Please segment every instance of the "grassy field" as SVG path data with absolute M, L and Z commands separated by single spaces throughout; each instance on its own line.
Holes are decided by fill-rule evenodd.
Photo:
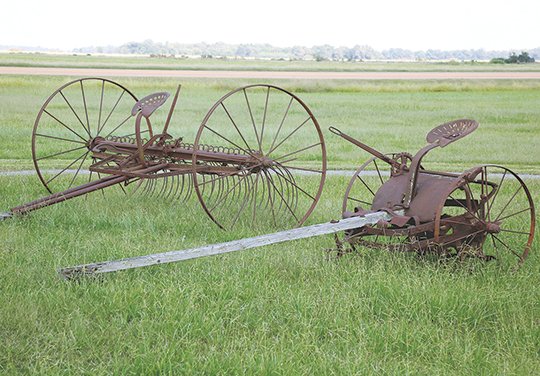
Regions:
M 540 106 L 540 81 L 526 81 L 334 81 L 326 82 L 289 80 L 273 82 L 295 93 L 312 109 L 322 128 L 328 151 L 329 169 L 353 169 L 362 163 L 369 155 L 329 132 L 327 127 L 334 126 L 384 152 L 407 151 L 413 153 L 425 145 L 425 134 L 436 125 L 458 118 L 472 118 L 480 123 L 479 129 L 472 135 L 446 148 L 433 151 L 424 161 L 427 166 L 458 171 L 483 163 L 503 164 L 522 173 L 539 173 L 540 163 L 535 153 L 540 143 Z M 59 77 L 32 77 L 0 76 L 0 98 L 3 104 L 0 110 L 0 138 L 10 141 L 0 150 L 1 170 L 32 168 L 30 142 L 33 123 L 40 106 L 54 90 L 71 79 Z M 192 141 L 201 122 L 210 107 L 225 93 L 242 85 L 257 82 L 253 80 L 177 80 L 148 78 L 136 79 L 125 78 L 118 81 L 140 97 L 161 90 L 173 92 L 177 84 L 183 84 L 180 100 L 170 130 L 171 135 Z M 156 124 L 163 124 L 167 110 L 160 110 L 154 116 Z
M 156 197 L 126 196 L 113 189 L 103 195 L 98 193 L 41 210 L 26 217 L 0 222 L 0 300 L 0 373 L 7 374 L 357 374 L 534 374 L 540 366 L 540 260 L 537 240 L 524 267 L 514 274 L 498 263 L 456 263 L 378 251 L 366 251 L 337 260 L 327 258 L 324 250 L 333 246 L 332 238 L 327 236 L 177 264 L 158 266 L 72 283 L 61 280 L 54 271 L 61 267 L 221 242 L 273 231 L 272 226 L 252 226 L 246 222 L 227 232 L 218 230 L 196 202 L 170 203 Z M 275 82 L 299 94 L 320 121 L 328 147 L 330 169 L 353 169 L 368 156 L 326 131 L 331 124 L 384 151 L 407 150 L 414 152 L 425 144 L 424 135 L 435 125 L 456 118 L 472 117 L 482 124 L 474 134 L 428 156 L 426 166 L 456 171 L 485 162 L 501 163 L 520 172 L 539 173 L 540 163 L 535 155 L 540 143 L 540 83 L 535 81 L 369 82 Z M 69 78 L 0 77 L 0 137 L 4 141 L 0 157 L 1 170 L 30 169 L 30 132 L 37 111 L 48 95 Z M 191 139 L 208 108 L 228 90 L 250 81 L 185 80 L 171 133 Z M 0 176 L 0 208 L 6 209 L 44 195 L 45 191 L 35 176 Z M 331 175 L 309 225 L 340 217 L 341 198 L 349 177 Z M 160 90 L 173 91 L 177 81 L 151 79 L 122 79 L 139 97 Z M 535 202 L 540 200 L 540 180 L 527 180 Z M 511 197 L 512 190 L 504 190 L 501 197 Z M 50 168 L 64 161 L 50 160 Z
M 143 56 L 105 56 L 93 55 L 89 56 L 82 54 L 66 55 L 19 53 L 0 53 L 0 66 L 70 67 L 81 68 L 114 68 L 147 69 L 205 70 L 252 70 L 275 71 L 410 71 L 428 72 L 439 71 L 443 72 L 454 71 L 540 71 L 540 64 L 515 64 L 505 65 L 482 62 L 363 62 L 297 61 L 265 60 L 225 59 L 154 58 Z

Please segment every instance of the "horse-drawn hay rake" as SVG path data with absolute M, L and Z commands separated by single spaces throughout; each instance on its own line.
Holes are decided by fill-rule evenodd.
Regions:
M 317 121 L 307 106 L 294 94 L 272 85 L 250 85 L 230 92 L 215 103 L 204 118 L 192 143 L 171 136 L 168 131 L 180 91 L 178 86 L 162 130 L 157 133 L 151 119 L 152 115 L 169 98 L 169 93 L 161 92 L 139 99 L 126 88 L 111 80 L 99 78 L 85 78 L 73 81 L 56 90 L 46 101 L 37 116 L 32 136 L 32 155 L 38 177 L 51 195 L 11 209 L 6 215 L 21 214 L 105 188 L 117 186 L 125 191 L 129 189 L 145 195 L 158 195 L 168 200 L 186 201 L 196 196 L 208 216 L 222 228 L 230 228 L 238 222 L 251 223 L 265 217 L 278 225 L 301 225 L 314 209 L 320 197 L 326 174 L 326 154 L 323 136 Z M 298 177 L 297 171 L 306 171 L 316 176 L 316 183 Z M 47 169 L 47 162 L 60 157 L 61 168 Z
M 170 96 L 164 92 L 156 93 L 139 100 L 123 86 L 106 79 L 89 78 L 72 81 L 60 88 L 45 102 L 36 119 L 32 139 L 32 153 L 39 178 L 52 195 L 14 208 L 4 218 L 20 214 L 114 185 L 151 195 L 158 194 L 169 199 L 186 199 L 195 194 L 209 217 L 222 228 L 229 228 L 240 221 L 252 222 L 269 217 L 274 224 L 300 226 L 312 212 L 320 198 L 326 175 L 326 149 L 319 124 L 307 106 L 294 94 L 272 85 L 250 85 L 230 92 L 213 105 L 198 128 L 194 143 L 185 143 L 182 138 L 173 139 L 168 132 L 180 88 L 176 92 L 161 133 L 154 133 L 150 117 Z M 60 274 L 69 278 L 83 274 L 100 273 L 189 259 L 341 231 L 345 231 L 344 243 L 336 238 L 338 256 L 359 247 L 461 258 L 473 257 L 488 261 L 493 259 L 521 265 L 530 251 L 535 229 L 535 210 L 530 192 L 521 178 L 504 166 L 480 165 L 460 174 L 427 170 L 421 163 L 430 150 L 444 147 L 472 133 L 479 126 L 475 120 L 461 119 L 438 125 L 427 134 L 427 144 L 414 155 L 404 152 L 384 154 L 331 126 L 330 131 L 374 155 L 355 171 L 346 190 L 342 208 L 343 220 L 189 250 L 169 252 L 62 269 Z M 44 161 L 59 156 L 71 156 L 62 169 L 50 171 L 41 168 Z M 87 180 L 75 187 L 80 179 Z

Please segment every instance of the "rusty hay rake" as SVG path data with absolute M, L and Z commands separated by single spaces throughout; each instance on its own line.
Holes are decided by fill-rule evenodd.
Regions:
M 237 222 L 251 223 L 269 217 L 274 224 L 286 226 L 301 225 L 312 212 L 320 198 L 326 174 L 326 152 L 322 132 L 316 119 L 308 107 L 295 95 L 274 85 L 250 85 L 232 91 L 224 96 L 211 107 L 195 134 L 193 142 L 187 142 L 182 138 L 175 138 L 168 133 L 180 90 L 180 85 L 174 96 L 162 130 L 156 132 L 153 113 L 169 99 L 169 93 L 163 92 L 155 93 L 139 99 L 125 87 L 108 79 L 98 78 L 84 78 L 69 82 L 57 90 L 47 99 L 37 115 L 32 135 L 32 155 L 38 177 L 51 195 L 13 208 L 2 216 L 22 214 L 92 192 L 115 186 L 124 191 L 130 190 L 147 195 L 157 195 L 168 200 L 186 201 L 196 196 L 207 215 L 221 228 L 232 228 Z M 307 182 L 298 176 L 307 172 L 316 177 L 317 183 Z M 58 169 L 47 169 L 48 163 L 53 160 L 61 165 Z M 194 129 L 185 129 L 184 134 L 192 134 Z
M 148 195 L 156 194 L 166 198 L 184 200 L 195 195 L 208 215 L 219 227 L 230 228 L 239 222 L 252 223 L 265 218 L 283 226 L 302 225 L 314 209 L 321 196 L 326 174 L 326 149 L 319 124 L 308 107 L 294 94 L 273 85 L 250 85 L 231 91 L 212 106 L 194 135 L 194 143 L 187 143 L 181 138 L 173 138 L 168 132 L 181 87 L 175 93 L 161 133 L 155 132 L 150 119 L 156 110 L 166 102 L 170 94 L 163 92 L 152 94 L 139 100 L 124 87 L 110 80 L 98 78 L 85 78 L 70 82 L 54 92 L 39 111 L 32 134 L 32 154 L 37 173 L 50 195 L 12 209 L 3 218 L 25 213 L 94 191 L 114 186 Z M 453 173 L 428 170 L 422 164 L 423 158 L 432 150 L 445 147 L 475 131 L 479 127 L 475 120 L 462 119 L 440 124 L 426 135 L 427 144 L 414 155 L 404 152 L 385 154 L 332 127 L 329 131 L 373 155 L 353 173 L 345 192 L 342 207 L 342 220 L 188 250 L 170 252 L 66 268 L 59 272 L 66 278 L 133 268 L 247 249 L 280 242 L 344 231 L 343 241 L 336 238 L 337 255 L 352 252 L 359 247 L 466 259 L 472 257 L 487 261 L 495 259 L 505 263 L 521 265 L 530 252 L 535 230 L 535 209 L 530 192 L 521 178 L 508 168 L 489 164 L 476 166 L 462 173 Z M 63 168 L 51 171 L 45 168 L 47 160 L 62 157 Z
M 345 235 L 342 241 L 336 236 L 336 256 L 356 251 L 357 247 L 426 254 L 463 260 L 473 258 L 486 261 L 497 260 L 503 265 L 521 265 L 529 254 L 534 236 L 535 224 L 535 210 L 531 195 L 523 180 L 515 173 L 505 167 L 493 165 L 479 165 L 460 174 L 427 170 L 421 165 L 422 160 L 429 151 L 439 147 L 444 147 L 466 136 L 478 128 L 478 124 L 475 120 L 461 119 L 442 124 L 429 132 L 426 138 L 428 144 L 414 155 L 404 152 L 383 154 L 333 127 L 329 130 L 373 155 L 354 172 L 346 189 L 342 207 L 343 219 L 281 232 L 196 248 L 65 268 L 59 271 L 63 277 L 69 279 L 90 275 L 166 263 L 231 252 L 299 239 L 344 231 Z

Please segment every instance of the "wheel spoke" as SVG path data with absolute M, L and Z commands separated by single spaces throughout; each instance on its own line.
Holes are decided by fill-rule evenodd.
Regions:
M 85 126 L 78 115 L 73 108 L 71 104 L 67 99 L 61 90 L 59 92 L 66 103 L 81 125 L 88 135 L 88 137 L 92 138 L 89 131 Z
M 260 137 L 261 147 L 262 148 L 258 151 L 262 151 L 263 138 L 264 134 L 265 123 L 266 119 L 269 96 L 270 88 L 268 85 L 267 89 L 265 105 L 264 110 L 262 124 Z
M 96 135 L 96 137 L 99 136 L 99 135 L 104 128 L 112 114 L 115 110 L 118 104 L 122 98 L 125 92 L 126 91 L 122 91 L 119 96 L 111 110 L 103 123 L 101 127 L 98 131 Z M 106 138 L 111 135 L 114 131 L 110 132 L 107 136 L 103 137 Z M 132 116 L 131 113 L 128 118 Z
M 498 221 L 502 221 L 509 218 L 522 213 L 526 211 L 531 211 L 531 207 L 528 207 L 528 208 L 520 210 L 520 211 L 514 213 L 498 219 Z
M 356 176 L 362 183 L 370 192 L 374 197 L 375 195 L 375 193 L 373 191 L 361 177 L 357 174 Z
M 283 158 L 285 158 L 296 154 L 312 148 L 322 144 L 321 142 L 314 144 L 298 150 L 281 156 L 272 160 L 277 161 Z M 283 163 L 285 163 L 284 161 Z
M 289 179 L 284 175 L 281 173 L 276 169 L 271 169 L 274 171 L 284 179 L 294 186 L 302 192 L 313 200 L 315 200 L 315 197 L 308 193 L 294 182 Z
M 492 234 L 493 238 L 499 242 L 501 244 L 508 250 L 520 259 L 522 259 L 522 255 L 520 255 L 513 250 L 504 242 L 498 237 L 496 235 Z
M 80 134 L 76 132 L 68 126 L 61 121 L 56 117 L 46 110 L 42 111 L 45 113 L 55 120 L 60 124 L 67 129 L 86 143 L 87 140 L 81 136 L 80 135 Z
M 55 156 L 61 155 L 74 151 L 87 148 L 85 147 L 87 146 L 83 146 L 79 147 L 56 153 L 42 157 L 36 159 L 36 161 L 40 161 L 39 160 L 51 158 Z
M 244 87 L 243 91 L 246 102 L 249 112 L 253 127 L 256 137 L 259 148 L 259 153 L 261 150 L 261 141 L 258 133 L 253 115 L 250 104 L 247 94 L 246 90 Z
M 384 184 L 380 170 L 377 164 L 377 161 L 374 159 L 373 158 L 374 165 L 376 169 L 379 179 L 381 183 L 381 185 Z
M 268 156 L 274 151 L 280 147 L 285 141 L 293 135 L 308 122 L 311 118 L 311 116 L 310 116 L 305 120 L 297 127 L 290 133 L 278 144 L 274 147 L 268 151 L 267 156 Z
M 71 181 L 68 187 L 68 189 L 71 188 L 82 167 L 82 166 L 88 155 L 90 151 L 87 151 L 82 159 L 80 164 L 79 164 L 78 168 Z
M 233 119 L 229 112 L 225 106 L 224 102 L 221 102 L 221 105 L 234 127 L 246 146 L 247 150 L 252 150 L 252 149 L 245 139 L 243 135 L 240 131 L 237 125 Z
M 283 165 L 281 166 L 287 169 L 290 169 L 304 171 L 316 173 L 322 174 L 323 172 L 324 171 L 320 170 L 305 168 L 295 167 L 291 166 Z
M 347 196 L 347 198 L 353 201 L 365 204 L 371 206 L 372 204 L 373 203 L 369 203 L 365 201 L 351 197 L 352 196 Z
M 487 168 L 486 166 L 483 166 L 481 172 L 481 200 L 480 202 L 485 198 L 483 197 L 487 197 L 488 193 L 487 181 L 488 177 Z M 484 214 L 488 221 L 491 221 L 490 213 L 489 210 L 487 210 Z M 489 201 L 486 201 L 484 205 L 485 205 L 485 209 L 490 209 L 489 208 Z
M 73 165 L 79 160 L 89 153 L 88 152 L 84 152 L 86 153 L 81 154 L 78 158 L 74 160 L 67 166 L 46 182 L 46 184 L 48 184 L 50 183 Z
M 91 131 L 89 119 L 88 115 L 88 111 L 87 106 L 85 94 L 83 83 L 83 80 L 80 80 L 80 84 L 81 88 L 83 102 L 85 113 L 87 126 L 88 132 L 91 138 Z
M 35 133 L 36 136 L 47 138 L 55 139 L 69 142 L 81 144 L 86 145 L 86 142 L 83 142 L 69 139 L 53 136 L 46 135 L 38 133 Z
M 285 120 L 287 116 L 291 106 L 293 102 L 293 97 L 291 97 L 283 117 L 281 121 L 275 136 L 269 150 L 273 150 L 274 145 L 279 135 Z
M 443 218 L 445 219 L 441 219 L 441 223 L 446 224 L 446 223 L 450 223 L 458 225 L 463 226 L 475 227 L 475 224 L 466 222 L 454 221 L 448 218 Z
M 100 98 L 100 102 L 98 120 L 96 136 L 100 134 L 99 133 L 101 129 L 101 120 L 103 104 L 104 93 L 104 89 L 105 81 L 102 81 Z
M 228 142 L 232 145 L 238 148 L 244 152 L 248 155 L 252 155 L 252 153 L 246 150 L 235 143 L 231 141 L 227 138 L 217 132 L 205 124 L 204 127 L 210 131 L 215 134 L 219 137 Z
M 504 212 L 507 208 L 510 203 L 511 203 L 522 188 L 522 185 L 519 186 L 519 187 L 508 202 L 506 204 L 503 208 L 499 214 L 496 218 L 495 221 L 499 220 L 500 217 Z
M 508 170 L 505 170 L 498 185 L 497 184 L 497 189 L 494 195 L 491 200 L 491 202 L 488 206 L 488 215 L 490 219 L 491 217 L 491 210 L 498 194 L 499 193 L 505 178 L 507 171 Z
M 107 139 L 110 136 L 124 124 L 133 116 L 130 114 L 118 125 L 110 132 L 103 138 Z
M 499 230 L 502 232 L 506 232 L 510 233 L 521 234 L 529 236 L 531 234 L 528 232 L 518 231 L 514 230 L 502 229 Z
M 470 214 L 481 222 L 485 222 L 480 218 L 468 208 L 461 203 L 461 202 L 450 195 L 449 194 L 449 198 L 453 200 L 453 201 L 457 203 L 462 207 Z
M 238 172 L 240 172 L 240 170 L 238 171 L 236 171 L 229 173 L 221 175 L 222 174 L 217 174 L 217 177 L 209 180 L 198 183 L 199 186 L 203 186 L 203 185 L 217 181 L 221 179 L 222 179 L 233 176 L 233 175 L 237 175 Z
M 282 165 L 286 165 L 288 163 L 293 162 L 297 160 L 298 160 L 297 156 L 296 158 L 291 158 L 284 161 L 281 161 L 280 164 Z

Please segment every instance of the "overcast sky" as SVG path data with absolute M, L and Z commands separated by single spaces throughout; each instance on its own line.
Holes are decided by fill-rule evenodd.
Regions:
M 411 49 L 471 49 L 482 48 L 491 50 L 514 49 L 527 49 L 540 47 L 540 0 L 487 1 L 463 0 L 438 1 L 416 0 L 329 1 L 271 0 L 260 1 L 234 0 L 211 1 L 201 0 L 172 0 L 141 1 L 89 0 L 83 1 L 71 0 L 11 1 L 2 1 L 0 25 L 0 45 L 37 46 L 66 49 L 95 45 L 118 45 L 131 41 L 151 40 L 187 43 L 203 42 L 250 43 L 268 43 L 279 46 L 331 44 L 337 46 L 369 45 L 379 50 L 392 47 Z

